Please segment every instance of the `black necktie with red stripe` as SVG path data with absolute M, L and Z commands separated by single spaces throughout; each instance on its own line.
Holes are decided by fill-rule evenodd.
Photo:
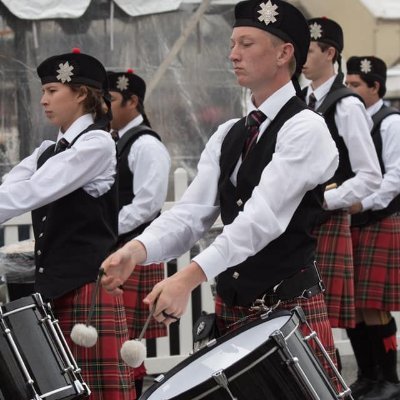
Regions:
M 259 129 L 260 125 L 264 122 L 267 117 L 262 111 L 258 110 L 253 110 L 247 117 L 246 122 L 246 126 L 248 134 L 243 149 L 242 156 L 243 160 L 247 155 L 256 142 L 259 133 Z

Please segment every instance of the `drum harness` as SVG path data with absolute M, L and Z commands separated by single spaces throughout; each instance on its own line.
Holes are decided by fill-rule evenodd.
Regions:
M 289 278 L 282 280 L 271 289 L 266 292 L 259 298 L 255 300 L 249 308 L 250 314 L 229 325 L 227 328 L 228 330 L 235 326 L 258 317 L 265 314 L 266 318 L 282 304 L 282 303 L 299 299 L 309 299 L 314 296 L 325 291 L 325 288 L 315 260 L 311 267 L 302 269 Z

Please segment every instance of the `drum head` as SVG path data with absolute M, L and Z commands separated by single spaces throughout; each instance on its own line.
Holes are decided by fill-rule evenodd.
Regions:
M 266 342 L 274 331 L 279 330 L 290 320 L 290 312 L 281 312 L 274 314 L 268 319 L 255 321 L 239 329 L 224 336 L 215 342 L 213 346 L 202 349 L 181 363 L 165 375 L 162 380 L 149 388 L 149 389 L 140 399 L 162 400 L 173 398 L 200 384 L 212 378 L 213 374 L 220 370 L 225 370 L 252 353 L 257 348 Z

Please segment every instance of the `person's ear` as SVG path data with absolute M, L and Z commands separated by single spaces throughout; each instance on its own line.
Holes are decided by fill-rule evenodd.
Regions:
M 381 85 L 378 81 L 374 81 L 374 86 L 370 89 L 372 89 L 373 94 L 378 94 L 380 89 Z
M 336 54 L 336 49 L 333 47 L 328 47 L 327 51 L 326 49 L 326 54 L 330 61 L 331 61 L 335 58 Z
M 290 62 L 294 54 L 294 46 L 290 43 L 283 43 L 278 54 L 278 58 L 277 59 L 278 65 L 282 65 Z
M 136 109 L 139 103 L 139 99 L 138 96 L 134 95 L 133 95 L 129 98 L 128 102 L 131 108 L 132 108 Z

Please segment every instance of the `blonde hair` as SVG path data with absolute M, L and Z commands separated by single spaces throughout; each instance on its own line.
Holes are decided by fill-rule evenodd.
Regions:
M 295 59 L 294 51 L 293 54 L 288 64 L 289 70 L 290 75 L 292 76 L 295 74 L 297 66 L 296 57 Z M 271 35 L 271 41 L 273 45 L 275 48 L 280 45 L 287 43 L 289 43 L 291 42 L 287 42 L 278 37 L 273 34 L 269 34 Z M 294 48 L 294 46 L 292 42 L 291 44 L 292 44 Z

